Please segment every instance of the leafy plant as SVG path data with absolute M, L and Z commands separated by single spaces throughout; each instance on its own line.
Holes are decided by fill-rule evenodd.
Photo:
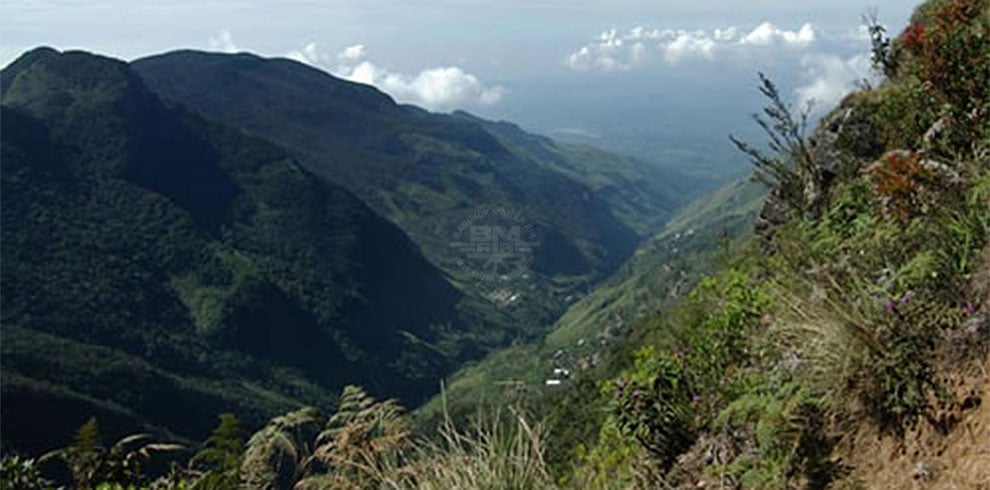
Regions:
M 618 427 L 631 436 L 657 459 L 662 467 L 669 467 L 674 461 L 693 441 L 695 430 L 692 409 L 692 387 L 684 370 L 685 366 L 681 360 L 675 357 L 657 353 L 652 347 L 646 346 L 637 352 L 632 370 L 626 372 L 623 377 L 606 386 L 608 391 L 614 391 L 612 412 Z
M 754 114 L 753 118 L 768 137 L 769 154 L 730 135 L 730 140 L 744 154 L 748 157 L 755 168 L 754 175 L 756 179 L 770 187 L 773 193 L 790 209 L 801 215 L 816 216 L 823 199 L 823 181 L 805 137 L 809 108 L 795 116 L 783 99 L 776 85 L 761 72 L 759 91 L 769 100 L 762 114 Z
M 611 411 L 616 426 L 633 438 L 657 460 L 660 468 L 669 468 L 676 458 L 691 445 L 698 429 L 708 423 L 711 410 L 724 400 L 733 397 L 748 359 L 747 338 L 770 300 L 760 289 L 753 286 L 746 269 L 730 268 L 715 277 L 703 279 L 681 308 L 685 313 L 676 318 L 683 343 L 662 351 L 648 345 L 636 351 L 632 369 L 627 370 L 617 379 L 605 385 L 604 394 L 613 399 Z
M 879 20 L 878 13 L 875 9 L 871 9 L 863 18 L 863 24 L 869 35 L 871 43 L 871 61 L 874 69 L 888 77 L 892 77 L 897 73 L 898 65 L 897 57 L 890 38 L 887 34 L 887 29 Z
M 125 485 L 141 484 L 149 479 L 142 469 L 159 457 L 168 456 L 186 450 L 184 446 L 177 444 L 155 442 L 151 434 L 134 434 L 122 438 L 108 448 L 104 448 L 101 443 L 98 424 L 95 418 L 91 418 L 79 428 L 74 443 L 69 447 L 50 452 L 40 458 L 39 462 L 55 459 L 61 459 L 68 465 L 75 487 L 85 489 L 92 488 L 100 482 L 109 482 Z
M 233 414 L 225 413 L 219 416 L 219 424 L 204 443 L 202 448 L 193 456 L 189 462 L 190 469 L 202 473 L 197 476 L 193 485 L 193 489 L 216 490 L 236 487 L 239 481 L 239 470 L 245 446 L 241 436 L 241 430 L 237 419 Z
M 990 115 L 990 19 L 986 17 L 987 0 L 953 0 L 934 7 L 924 18 L 917 20 L 906 29 L 902 37 L 903 47 L 914 56 L 915 63 L 910 65 L 910 70 L 928 88 L 932 98 L 931 104 L 939 108 L 948 124 L 949 139 L 955 148 L 964 147 L 986 132 L 987 119 Z
M 35 460 L 18 456 L 5 456 L 0 461 L 0 489 L 5 490 L 45 490 L 52 487 L 52 483 L 41 476 Z
M 922 166 L 920 156 L 916 153 L 890 152 L 876 165 L 871 169 L 875 185 L 875 193 L 879 195 L 883 213 L 894 217 L 904 222 L 921 211 L 920 193 L 921 187 L 932 180 L 933 176 L 931 172 Z

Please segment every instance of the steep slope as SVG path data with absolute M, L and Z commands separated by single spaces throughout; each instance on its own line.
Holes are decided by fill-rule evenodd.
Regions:
M 552 447 L 562 452 L 567 481 L 575 488 L 703 488 L 984 488 L 987 484 L 986 397 L 990 306 L 990 18 L 987 0 L 932 0 L 920 5 L 901 36 L 889 40 L 882 25 L 872 25 L 873 61 L 884 82 L 848 95 L 806 135 L 773 81 L 761 76 L 761 91 L 769 99 L 758 125 L 768 133 L 770 154 L 744 143 L 739 144 L 771 191 L 758 216 L 755 236 L 671 308 L 629 326 L 626 343 L 612 354 L 620 362 L 606 380 L 599 378 L 575 386 L 552 405 Z
M 464 112 L 454 112 L 455 117 L 480 126 L 493 135 L 514 154 L 537 163 L 543 167 L 560 173 L 587 186 L 609 204 L 616 217 L 643 237 L 647 237 L 663 229 L 666 221 L 679 206 L 700 195 L 711 185 L 710 181 L 691 176 L 657 164 L 601 150 L 593 146 L 561 143 L 546 137 L 526 132 L 516 125 L 505 121 L 494 122 L 485 120 Z
M 377 393 L 403 397 L 410 406 L 434 389 L 436 379 L 462 358 L 501 341 L 506 332 L 494 331 L 469 300 L 429 263 L 401 230 L 379 216 L 348 191 L 318 179 L 270 143 L 206 122 L 182 108 L 163 103 L 124 62 L 85 53 L 38 49 L 27 54 L 4 70 L 2 169 L 3 438 L 16 447 L 39 450 L 66 440 L 70 431 L 93 413 L 106 416 L 111 432 L 144 425 L 198 438 L 211 426 L 218 411 L 235 411 L 251 425 L 298 403 L 331 404 L 333 394 L 345 383 L 362 383 Z
M 749 180 L 740 180 L 726 185 L 678 210 L 670 219 L 665 229 L 643 244 L 615 275 L 584 296 L 573 295 L 569 309 L 555 322 L 547 335 L 538 341 L 501 350 L 454 373 L 446 387 L 445 400 L 436 397 L 416 413 L 422 422 L 439 418 L 442 401 L 454 414 L 472 413 L 479 404 L 493 403 L 497 405 L 518 402 L 517 396 L 505 396 L 520 390 L 536 395 L 533 399 L 560 388 L 543 386 L 546 379 L 560 378 L 553 368 L 567 369 L 572 376 L 582 376 L 607 363 L 630 342 L 642 342 L 642 338 L 628 339 L 630 326 L 642 323 L 688 292 L 701 277 L 712 272 L 717 264 L 715 258 L 730 241 L 751 233 L 753 220 L 766 195 L 766 186 Z M 565 379 L 565 390 L 572 382 Z
M 533 250 L 532 273 L 523 282 L 484 284 L 493 299 L 513 297 L 516 320 L 538 328 L 552 321 L 565 305 L 562 299 L 585 284 L 603 279 L 630 255 L 640 238 L 631 228 L 648 229 L 669 212 L 675 197 L 643 192 L 633 197 L 646 203 L 629 203 L 623 211 L 610 205 L 617 201 L 602 196 L 596 189 L 559 171 L 569 161 L 563 152 L 553 156 L 564 163 L 547 164 L 542 157 L 486 129 L 487 125 L 462 115 L 433 114 L 410 106 L 397 105 L 387 96 L 370 87 L 340 80 L 311 67 L 286 59 L 265 59 L 247 54 L 230 55 L 180 51 L 134 61 L 133 65 L 153 89 L 200 112 L 205 116 L 266 138 L 287 149 L 310 171 L 357 192 L 370 206 L 406 230 L 428 258 L 469 288 L 478 288 L 477 280 L 459 267 L 457 250 L 450 246 L 459 226 L 480 210 L 495 207 L 517 212 L 534 231 L 538 246 Z

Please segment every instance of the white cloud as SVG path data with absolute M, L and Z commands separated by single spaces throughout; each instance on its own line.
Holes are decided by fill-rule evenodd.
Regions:
M 581 48 L 567 57 L 566 64 L 574 70 L 582 71 L 595 68 L 605 71 L 622 71 L 630 69 L 637 64 L 645 60 L 646 46 L 639 42 L 635 42 L 625 47 L 626 43 L 616 29 L 608 29 L 599 34 L 595 42 Z M 647 33 L 638 32 L 632 36 L 625 36 L 628 40 L 633 41 L 646 38 Z
M 769 49 L 773 47 L 787 47 L 797 49 L 803 49 L 817 42 L 817 33 L 810 23 L 806 23 L 796 30 L 781 29 L 767 21 L 747 32 L 737 27 L 708 30 L 663 29 L 636 27 L 621 33 L 615 29 L 605 30 L 591 42 L 571 53 L 564 61 L 571 70 L 582 71 L 597 69 L 604 71 L 623 71 L 632 69 L 647 62 L 651 51 L 657 52 L 663 60 L 669 63 L 675 63 L 688 59 L 714 60 L 723 52 L 736 53 L 747 50 Z
M 829 54 L 810 54 L 802 57 L 801 63 L 807 83 L 796 89 L 795 94 L 797 101 L 802 107 L 812 101 L 816 110 L 823 110 L 834 106 L 846 95 L 857 89 L 857 85 L 864 80 L 875 82 L 875 74 L 872 69 L 869 55 L 863 54 L 845 58 Z
M 239 51 L 233 40 L 230 30 L 224 29 L 219 32 L 217 36 L 211 36 L 209 40 L 209 47 L 211 51 L 217 51 L 227 53 L 235 53 Z
M 487 85 L 473 75 L 456 66 L 437 67 L 425 69 L 414 75 L 393 72 L 366 59 L 366 52 L 363 45 L 352 45 L 333 55 L 321 53 L 315 43 L 310 43 L 299 50 L 290 52 L 285 56 L 298 61 L 326 69 L 334 75 L 352 81 L 376 86 L 401 102 L 415 104 L 433 110 L 447 110 L 475 105 L 488 106 L 498 103 L 505 95 L 507 91 L 504 87 Z
M 299 50 L 292 51 L 286 54 L 286 57 L 302 63 L 313 65 L 320 65 L 329 60 L 323 59 L 318 51 L 316 43 L 309 43 Z
M 726 29 L 715 29 L 713 32 L 714 39 L 717 41 L 732 41 L 736 39 L 738 34 L 738 29 L 735 27 L 730 27 Z
M 841 34 L 841 39 L 847 42 L 861 44 L 867 44 L 872 40 L 868 26 L 864 25 L 859 25 L 857 28 L 848 30 Z
M 669 62 L 675 63 L 685 58 L 692 57 L 702 58 L 710 60 L 714 58 L 714 51 L 717 43 L 712 39 L 703 34 L 693 33 L 680 33 L 674 40 L 664 46 L 664 59 Z
M 776 27 L 772 24 L 768 22 L 764 22 L 754 29 L 740 40 L 740 44 L 749 44 L 759 46 L 783 45 L 798 46 L 804 46 L 813 43 L 816 38 L 815 32 L 810 23 L 804 23 L 798 31 L 783 30 Z
M 353 45 L 346 48 L 339 53 L 338 57 L 343 60 L 355 60 L 363 58 L 365 53 L 364 49 L 365 49 L 364 45 L 357 44 L 359 45 Z

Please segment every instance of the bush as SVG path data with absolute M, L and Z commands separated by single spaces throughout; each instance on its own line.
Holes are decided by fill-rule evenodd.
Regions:
M 661 467 L 669 467 L 682 452 L 693 442 L 695 430 L 692 404 L 695 400 L 692 386 L 686 373 L 683 357 L 659 354 L 651 347 L 647 346 L 636 353 L 634 367 L 609 386 L 614 402 L 612 409 L 616 424 L 623 432 L 632 437 L 658 460 Z
M 17 456 L 4 456 L 0 462 L 0 490 L 42 490 L 53 487 L 51 482 L 44 479 L 41 475 L 34 459 L 28 459 Z
M 727 269 L 719 276 L 703 279 L 679 310 L 675 318 L 675 330 L 680 333 L 680 342 L 665 351 L 647 345 L 635 353 L 633 367 L 622 373 L 621 377 L 605 385 L 605 395 L 612 399 L 611 413 L 616 426 L 636 441 L 653 456 L 661 469 L 668 468 L 692 443 L 699 428 L 705 426 L 713 416 L 715 408 L 743 390 L 743 375 L 750 357 L 748 337 L 752 334 L 769 302 L 769 297 L 753 283 L 748 270 L 739 267 Z
M 928 105 L 934 108 L 947 123 L 946 131 L 950 147 L 968 149 L 967 144 L 985 134 L 990 112 L 990 19 L 985 13 L 988 7 L 987 0 L 955 0 L 948 2 L 940 2 L 924 10 L 905 31 L 901 38 L 904 49 L 911 55 L 913 62 L 908 65 L 909 73 L 920 80 L 929 98 Z
M 745 488 L 788 488 L 788 483 L 800 475 L 808 480 L 812 488 L 823 488 L 840 473 L 841 468 L 828 461 L 834 441 L 826 435 L 824 412 L 818 394 L 809 391 L 808 387 L 796 382 L 790 382 L 776 388 L 766 384 L 753 387 L 749 392 L 733 400 L 712 425 L 723 434 L 745 435 L 745 443 L 751 446 L 738 451 L 730 460 L 721 462 L 725 470 Z

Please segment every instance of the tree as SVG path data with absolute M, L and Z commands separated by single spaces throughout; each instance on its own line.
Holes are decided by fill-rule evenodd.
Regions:
M 876 9 L 870 9 L 863 17 L 862 21 L 870 37 L 871 43 L 871 61 L 874 69 L 888 78 L 894 77 L 898 69 L 898 61 L 897 54 L 887 33 L 886 27 L 880 23 L 878 13 Z
M 773 195 L 789 208 L 801 215 L 813 217 L 818 215 L 823 198 L 824 186 L 823 177 L 814 161 L 813 155 L 805 137 L 810 106 L 795 117 L 784 102 L 776 85 L 762 73 L 758 73 L 762 84 L 759 89 L 769 101 L 762 114 L 754 114 L 753 118 L 769 137 L 768 146 L 772 153 L 768 154 L 757 148 L 732 136 L 730 140 L 743 153 L 748 156 L 755 168 L 754 178 L 770 187 Z

